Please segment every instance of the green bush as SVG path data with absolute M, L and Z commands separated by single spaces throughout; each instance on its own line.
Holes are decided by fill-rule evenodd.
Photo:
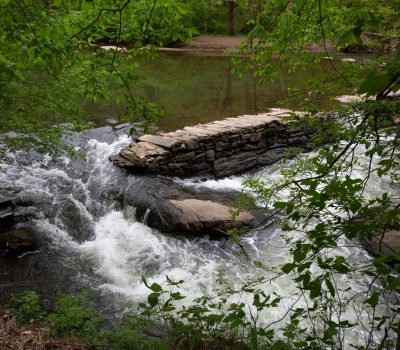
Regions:
M 155 338 L 150 335 L 151 332 L 144 332 L 143 329 L 151 329 L 152 323 L 145 319 L 134 315 L 126 314 L 121 321 L 120 325 L 110 330 L 103 331 L 98 339 L 98 344 L 106 344 L 107 350 L 168 350 L 169 348 L 159 338 Z M 144 333 L 149 333 L 149 335 L 144 335 Z
M 292 350 L 293 348 L 293 347 L 289 345 L 285 342 L 281 340 L 279 340 L 275 342 L 270 349 L 271 350 Z
M 19 324 L 23 324 L 28 322 L 33 319 L 36 320 L 42 320 L 44 316 L 43 310 L 39 302 L 39 297 L 37 293 L 33 291 L 28 291 L 18 295 L 13 295 L 9 303 L 6 308 L 6 313 L 11 316 L 15 316 Z
M 184 298 L 179 292 L 169 292 L 156 283 L 150 286 L 146 284 L 153 292 L 149 298 L 150 305 L 141 304 L 145 310 L 141 315 L 125 314 L 120 325 L 109 330 L 101 330 L 100 320 L 99 316 L 90 303 L 90 295 L 89 291 L 83 291 L 76 296 L 67 295 L 61 292 L 57 292 L 54 311 L 44 317 L 44 312 L 39 303 L 39 297 L 36 292 L 30 291 L 12 297 L 7 312 L 15 316 L 20 324 L 33 320 L 46 320 L 50 325 L 51 330 L 55 336 L 60 337 L 73 336 L 85 343 L 93 345 L 99 350 L 157 350 L 180 349 L 240 349 L 289 350 L 294 349 L 285 342 L 280 340 L 268 343 L 247 341 L 236 327 L 240 324 L 247 330 L 254 331 L 249 324 L 243 322 L 241 314 L 242 308 L 235 304 L 238 308 L 229 308 L 230 314 L 226 316 L 219 316 L 212 304 L 207 304 L 207 298 L 202 298 L 193 305 L 174 314 L 173 301 Z M 152 335 L 154 331 L 163 329 L 163 335 Z M 176 285 L 182 283 L 168 280 L 168 286 Z M 165 297 L 169 300 L 158 304 Z
M 90 303 L 90 293 L 87 291 L 82 291 L 76 296 L 72 296 L 59 292 L 57 293 L 54 312 L 53 312 L 47 316 L 47 320 L 50 324 L 55 335 L 60 337 L 73 336 L 84 342 L 93 342 L 93 339 L 97 332 L 100 325 L 100 320 L 99 316 Z
M 178 1 L 164 0 L 161 2 L 138 0 L 123 11 L 121 19 L 117 12 L 100 20 L 98 26 L 91 28 L 90 37 L 96 41 L 114 43 L 118 41 L 134 44 L 139 47 L 143 45 L 152 44 L 158 46 L 164 46 L 176 43 L 184 43 L 190 41 L 193 35 L 199 34 L 191 22 L 193 14 L 186 4 Z

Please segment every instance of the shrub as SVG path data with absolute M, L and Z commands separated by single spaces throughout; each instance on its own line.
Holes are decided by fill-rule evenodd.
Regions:
M 18 323 L 23 324 L 28 322 L 33 319 L 36 320 L 42 320 L 44 316 L 43 310 L 39 302 L 39 297 L 37 293 L 33 291 L 27 291 L 23 293 L 18 295 L 13 295 L 9 303 L 6 308 L 6 313 L 12 316 L 15 316 Z
M 73 336 L 84 342 L 92 342 L 100 324 L 100 320 L 99 316 L 90 303 L 90 293 L 87 291 L 82 291 L 76 296 L 72 296 L 59 292 L 57 292 L 54 312 L 47 316 L 47 320 L 50 324 L 55 335 L 60 337 Z
M 120 324 L 120 325 L 110 330 L 104 331 L 101 334 L 98 339 L 100 344 L 105 344 L 108 350 L 166 350 L 170 349 L 159 339 L 159 336 L 155 337 L 151 335 L 152 331 L 143 332 L 144 329 L 152 329 L 153 324 L 144 318 L 130 314 L 125 314 Z M 149 333 L 146 335 L 143 333 Z

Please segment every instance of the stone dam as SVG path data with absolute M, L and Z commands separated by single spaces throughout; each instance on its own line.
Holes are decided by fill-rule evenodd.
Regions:
M 310 128 L 300 127 L 294 127 L 284 119 L 293 111 L 280 109 L 271 109 L 266 113 L 255 115 L 245 115 L 193 126 L 184 127 L 182 130 L 154 135 L 144 135 L 136 139 L 136 143 L 132 143 L 118 154 L 110 157 L 110 161 L 134 174 L 158 174 L 181 177 L 200 176 L 212 176 L 220 178 L 247 171 L 258 166 L 263 166 L 271 164 L 283 158 L 288 148 L 295 148 L 301 151 L 310 151 L 310 142 L 313 132 Z

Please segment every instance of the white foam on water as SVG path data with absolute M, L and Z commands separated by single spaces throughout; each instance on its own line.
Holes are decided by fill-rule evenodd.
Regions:
M 122 212 L 113 211 L 100 219 L 96 225 L 94 238 L 80 245 L 81 252 L 89 256 L 96 273 L 103 277 L 107 281 L 98 288 L 114 292 L 125 300 L 129 299 L 134 303 L 145 301 L 150 292 L 141 281 L 143 275 L 150 284 L 154 282 L 160 284 L 166 281 L 166 276 L 176 281 L 185 280 L 179 291 L 188 297 L 180 303 L 188 305 L 205 293 L 212 295 L 216 288 L 221 287 L 216 281 L 221 271 L 233 288 L 240 288 L 249 278 L 274 276 L 273 274 L 254 267 L 247 258 L 241 255 L 236 246 L 219 241 L 211 241 L 206 238 L 190 240 L 163 235 L 141 223 L 125 217 Z M 266 266 L 289 262 L 287 249 L 279 237 L 279 229 L 272 231 L 261 231 L 242 240 L 252 260 L 262 260 Z M 290 278 L 285 276 L 260 286 L 269 294 L 274 293 L 284 298 L 280 307 L 265 309 L 260 316 L 260 322 L 268 323 L 279 320 L 297 298 L 298 291 Z M 343 289 L 351 285 L 351 292 L 347 296 L 361 292 L 368 281 L 360 281 L 356 283 L 345 276 L 341 276 L 336 280 Z M 369 257 L 362 249 L 354 248 L 343 248 L 334 255 L 342 254 L 353 257 L 354 261 L 361 263 Z M 241 301 L 252 307 L 253 295 L 250 293 L 241 295 Z M 347 335 L 355 344 L 360 338 L 354 330 Z M 306 300 L 300 300 L 295 307 L 306 307 Z M 345 317 L 357 323 L 357 319 L 350 314 Z M 229 298 L 229 302 L 237 302 L 237 295 Z
M 242 182 L 243 184 L 243 177 L 235 176 L 221 179 L 208 179 L 204 181 L 200 181 L 188 178 L 189 179 L 175 179 L 176 182 L 188 187 L 199 188 L 203 187 L 212 189 L 217 190 L 233 190 L 240 191 L 243 187 Z
M 70 174 L 67 167 L 72 166 L 69 161 L 62 160 L 63 168 L 51 167 L 50 158 L 24 167 L 13 164 L 5 166 L 5 172 L 0 173 L 1 185 L 22 188 L 22 197 L 37 199 L 37 203 L 57 207 L 68 201 L 72 203 L 82 218 L 93 226 L 94 236 L 79 244 L 68 231 L 68 227 L 62 224 L 62 220 L 44 218 L 36 221 L 36 225 L 41 228 L 41 232 L 51 243 L 51 247 L 56 251 L 66 250 L 84 258 L 85 263 L 89 262 L 95 274 L 103 280 L 103 284 L 91 287 L 111 291 L 131 302 L 136 303 L 146 300 L 149 291 L 142 282 L 142 275 L 151 283 L 163 283 L 168 275 L 172 280 L 185 280 L 181 288 L 181 294 L 189 296 L 181 302 L 188 304 L 205 293 L 211 294 L 219 286 L 216 281 L 221 273 L 234 288 L 238 288 L 250 278 L 263 277 L 273 277 L 272 273 L 254 266 L 251 261 L 258 260 L 268 267 L 285 263 L 290 261 L 287 247 L 281 238 L 281 230 L 274 228 L 267 228 L 253 232 L 241 240 L 250 259 L 241 254 L 238 246 L 227 240 L 213 241 L 205 237 L 190 239 L 162 234 L 135 220 L 123 210 L 115 210 L 102 201 L 98 195 L 111 186 L 120 189 L 121 193 L 129 187 L 134 188 L 137 179 L 133 176 L 127 176 L 108 161 L 108 156 L 116 153 L 131 141 L 126 135 L 111 143 L 89 140 L 86 146 L 87 150 L 88 175 L 85 180 Z M 269 295 L 274 292 L 284 298 L 283 302 L 278 308 L 270 308 L 262 312 L 261 321 L 268 323 L 280 319 L 295 300 L 298 291 L 290 278 L 284 276 L 262 286 Z M 175 180 L 186 187 L 205 187 L 218 190 L 241 190 L 244 176 L 233 176 L 229 178 L 200 182 L 193 180 Z M 368 261 L 368 255 L 363 249 L 356 247 L 344 247 L 328 254 L 341 254 L 354 262 L 354 267 Z M 348 297 L 365 289 L 366 279 L 354 281 L 345 276 L 339 276 L 338 282 L 343 290 L 350 286 L 352 291 L 346 292 Z M 260 178 L 267 182 L 278 178 L 279 164 L 255 172 L 251 177 Z M 373 196 L 389 189 L 382 179 L 372 175 L 370 184 L 367 188 L 368 195 Z M 352 330 L 347 333 L 349 341 L 357 343 L 362 337 L 356 331 Z M 251 294 L 242 295 L 241 301 L 251 305 L 254 299 Z M 357 323 L 356 315 L 349 313 L 345 316 Z M 306 307 L 305 300 L 301 300 L 297 307 Z M 93 215 L 101 209 L 106 213 L 99 216 Z M 353 303 L 357 307 L 357 299 Z
M 122 212 L 114 211 L 101 218 L 96 226 L 94 239 L 83 243 L 80 248 L 91 257 L 97 272 L 106 278 L 108 287 L 114 290 L 125 294 L 135 300 L 145 300 L 149 292 L 143 284 L 141 279 L 143 275 L 153 282 L 163 283 L 167 274 L 171 279 L 184 280 L 189 283 L 185 288 L 194 298 L 193 291 L 200 292 L 206 286 L 212 286 L 215 275 L 220 269 L 233 267 L 233 263 L 222 257 L 220 243 L 203 238 L 192 240 L 163 235 L 143 224 L 130 219 L 125 218 Z
M 79 252 L 80 247 L 78 243 L 73 239 L 67 231 L 61 228 L 57 225 L 51 223 L 46 218 L 42 220 L 36 220 L 35 224 L 40 232 L 40 236 L 45 239 L 50 240 L 51 249 L 55 251 L 59 251 L 67 249 L 68 251 L 73 252 L 71 251 Z

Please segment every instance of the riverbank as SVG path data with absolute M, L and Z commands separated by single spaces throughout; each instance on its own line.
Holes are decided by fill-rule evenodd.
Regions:
M 218 35 L 201 35 L 193 37 L 192 42 L 188 44 L 181 44 L 177 46 L 157 48 L 159 51 L 174 52 L 182 52 L 199 55 L 225 55 L 234 50 L 246 41 L 247 36 L 243 35 L 234 36 Z M 327 51 L 331 54 L 336 52 L 336 48 L 331 41 L 327 40 L 326 46 L 314 44 L 308 48 L 309 52 L 312 54 L 322 53 Z
M 247 36 L 243 35 L 232 36 L 220 35 L 200 35 L 192 38 L 191 43 L 184 43 L 174 44 L 170 46 L 158 47 L 157 50 L 161 52 L 179 52 L 191 55 L 202 56 L 223 56 L 228 55 L 246 41 Z M 328 39 L 324 45 L 313 44 L 308 48 L 308 52 L 312 54 L 325 53 L 334 54 L 337 50 L 333 43 Z M 117 46 L 114 44 L 101 44 L 100 42 L 99 46 L 106 50 L 115 50 L 122 52 L 126 52 L 133 47 L 130 44 Z M 361 51 L 357 51 L 354 53 L 358 53 Z M 351 51 L 346 52 L 351 54 Z
M 192 38 L 192 43 L 178 44 L 178 45 L 163 47 L 159 47 L 158 50 L 163 52 L 183 52 L 196 55 L 215 56 L 225 55 L 234 50 L 246 41 L 247 37 L 246 35 L 229 36 L 225 35 L 200 35 Z M 351 44 L 339 50 L 343 53 L 350 54 L 375 54 L 384 52 L 395 51 L 398 44 L 398 37 L 394 37 L 391 39 L 380 39 L 379 34 L 371 33 L 367 33 L 363 35 L 363 44 Z M 308 52 L 312 54 L 326 53 L 333 54 L 338 51 L 334 43 L 330 40 L 326 40 L 325 44 L 314 44 L 308 47 Z
M 159 51 L 174 52 L 185 52 L 194 54 L 205 55 L 224 55 L 228 51 L 232 51 L 246 40 L 246 36 L 242 35 L 236 36 L 212 35 L 200 35 L 193 38 L 191 44 L 183 44 L 173 47 L 164 47 L 158 48 Z
M 5 350 L 40 350 L 44 349 L 73 350 L 87 350 L 91 348 L 87 345 L 83 344 L 74 338 L 60 339 L 49 335 L 49 328 L 38 321 L 32 320 L 27 324 L 23 326 L 18 325 L 15 317 L 11 317 L 6 314 L 4 310 L 0 310 L 0 349 Z

